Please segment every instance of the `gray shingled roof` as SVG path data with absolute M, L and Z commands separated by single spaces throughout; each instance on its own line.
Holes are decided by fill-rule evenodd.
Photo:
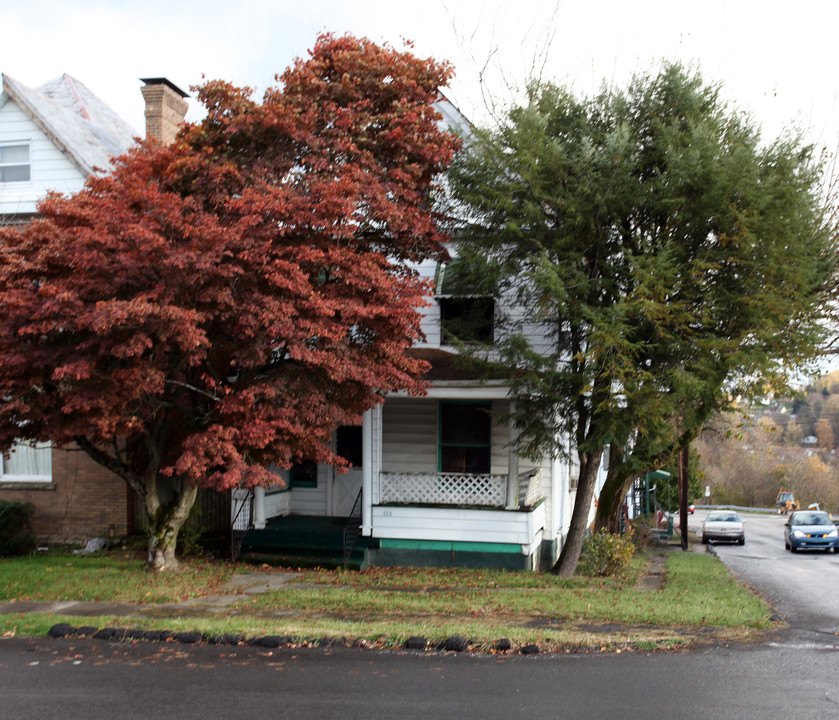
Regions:
M 81 82 L 66 74 L 49 82 L 34 90 L 3 74 L 2 79 L 4 91 L 48 136 L 85 175 L 93 174 L 95 169 L 108 170 L 111 157 L 124 153 L 133 143 L 137 133 L 110 108 L 98 98 Z

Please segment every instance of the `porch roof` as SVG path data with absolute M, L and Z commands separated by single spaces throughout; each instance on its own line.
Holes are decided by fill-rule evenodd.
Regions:
M 425 377 L 429 381 L 433 383 L 440 381 L 467 380 L 476 381 L 497 380 L 503 377 L 501 369 L 486 374 L 474 367 L 467 367 L 465 362 L 458 354 L 437 348 L 414 348 L 410 351 L 413 356 L 428 361 L 431 366 Z

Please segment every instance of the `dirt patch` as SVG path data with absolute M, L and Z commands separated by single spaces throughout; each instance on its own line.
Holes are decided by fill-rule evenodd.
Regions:
M 658 551 L 651 554 L 645 572 L 640 576 L 635 585 L 634 589 L 640 592 L 654 592 L 660 590 L 663 585 L 666 576 L 666 572 L 665 568 L 667 553 L 662 551 Z

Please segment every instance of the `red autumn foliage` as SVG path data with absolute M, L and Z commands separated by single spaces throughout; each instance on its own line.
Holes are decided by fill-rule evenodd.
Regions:
M 329 446 L 336 426 L 360 422 L 360 415 L 394 389 L 422 393 L 424 365 L 407 352 L 420 335 L 418 308 L 428 290 L 412 268 L 416 260 L 445 256 L 445 239 L 429 201 L 434 178 L 447 167 L 458 141 L 442 129 L 432 104 L 451 73 L 450 66 L 348 36 L 323 35 L 306 59 L 298 60 L 257 103 L 248 89 L 213 80 L 196 89 L 208 112 L 203 121 L 185 127 L 171 147 L 145 141 L 118 160 L 112 173 L 92 179 L 73 197 L 48 196 L 40 205 L 41 218 L 21 230 L 3 229 L 0 238 L 0 448 L 6 449 L 18 438 L 77 444 L 124 478 L 144 497 L 152 521 L 147 495 L 161 476 L 216 488 L 277 482 L 267 465 L 287 466 L 302 459 L 341 463 Z

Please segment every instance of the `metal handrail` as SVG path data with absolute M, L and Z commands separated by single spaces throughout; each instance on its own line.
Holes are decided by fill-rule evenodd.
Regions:
M 349 517 L 343 531 L 343 546 L 344 544 L 343 567 L 344 571 L 347 571 L 350 557 L 353 551 L 358 538 L 361 533 L 362 503 L 362 494 L 363 488 L 360 488 Z
M 231 522 L 231 559 L 234 563 L 238 558 L 247 532 L 254 527 L 253 522 L 253 513 L 254 491 L 252 488 L 248 490 Z M 241 516 L 247 507 L 246 520 Z

